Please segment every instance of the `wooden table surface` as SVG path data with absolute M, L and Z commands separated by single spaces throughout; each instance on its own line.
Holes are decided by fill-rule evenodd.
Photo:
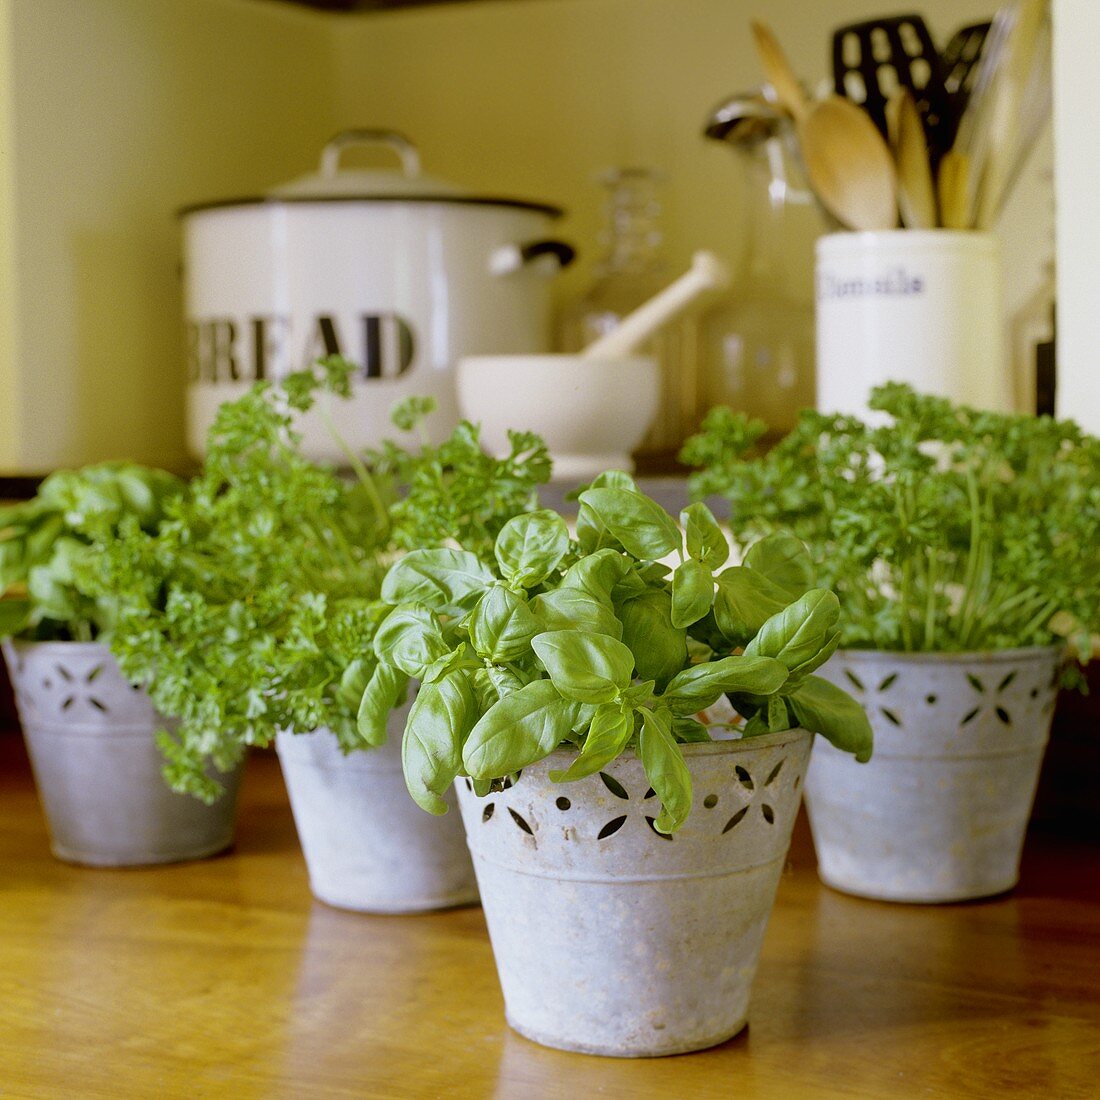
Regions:
M 371 917 L 338 911 L 312 900 L 276 760 L 267 754 L 252 758 L 243 786 L 238 844 L 231 854 L 209 861 L 154 869 L 106 871 L 70 867 L 52 859 L 20 740 L 0 737 L 0 1098 L 262 1097 L 473 1098 L 672 1100 L 768 1097 L 1098 1097 L 1100 1086 L 1100 846 L 1034 835 L 1029 839 L 1021 885 L 1013 895 L 982 903 L 936 907 L 888 905 L 851 899 L 819 885 L 805 822 L 800 821 L 764 946 L 746 1033 L 712 1051 L 657 1060 L 620 1061 L 545 1050 L 508 1031 L 480 909 L 410 917 Z

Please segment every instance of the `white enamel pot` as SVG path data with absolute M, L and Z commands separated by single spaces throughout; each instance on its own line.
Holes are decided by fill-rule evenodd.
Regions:
M 278 733 L 276 746 L 315 898 L 340 908 L 373 913 L 412 913 L 476 903 L 479 896 L 458 813 L 438 817 L 424 812 L 409 797 L 402 770 L 401 745 L 408 705 L 391 713 L 385 746 L 343 754 L 334 734 L 326 729 L 307 734 Z M 446 797 L 453 810 L 455 805 L 453 790 Z
M 1059 649 L 1044 647 L 979 653 L 912 654 L 854 650 L 838 652 L 819 673 L 863 702 L 875 732 L 872 761 L 861 765 L 818 738 L 806 783 L 806 799 L 822 881 L 840 891 L 881 900 L 928 903 L 957 901 L 993 895 L 1011 889 L 1018 880 L 1021 853 L 1055 705 Z
M 538 1043 L 567 1050 L 624 1057 L 674 1054 L 714 1046 L 745 1027 L 752 983 L 800 800 L 802 780 L 811 749 L 812 735 L 799 730 L 746 740 L 683 746 L 694 789 L 694 807 L 683 827 L 672 836 L 659 835 L 652 826 L 660 810 L 639 760 L 630 753 L 611 763 L 602 774 L 566 784 L 552 784 L 547 772 L 567 767 L 571 755 L 559 752 L 523 770 L 515 785 L 481 799 L 460 779 L 458 794 L 511 1028 Z
M 225 786 L 225 793 L 212 806 L 169 789 L 162 776 L 163 759 L 156 743 L 156 733 L 173 725 L 156 712 L 146 692 L 124 680 L 109 649 L 99 643 L 6 641 L 3 646 L 38 791 L 50 832 L 52 852 L 61 860 L 95 866 L 133 866 L 203 858 L 225 850 L 233 841 L 236 800 L 242 766 L 225 775 L 210 773 Z
M 357 364 L 351 401 L 331 400 L 328 411 L 340 435 L 353 447 L 372 446 L 396 433 L 388 414 L 396 401 L 410 395 L 434 396 L 439 408 L 426 422 L 430 436 L 437 442 L 458 422 L 453 369 L 464 354 L 546 350 L 550 338 L 550 274 L 572 258 L 572 249 L 552 237 L 552 224 L 562 211 L 542 203 L 471 193 L 421 174 L 418 152 L 404 137 L 391 131 L 354 131 L 339 134 L 323 151 L 320 170 L 259 197 L 194 205 L 182 211 L 184 290 L 189 371 L 187 439 L 194 455 L 203 455 L 206 432 L 220 403 L 241 395 L 255 378 L 277 379 L 335 351 Z M 340 461 L 344 458 L 321 414 L 315 412 L 301 420 L 305 450 L 311 457 Z M 355 145 L 384 147 L 401 157 L 402 171 L 341 168 L 341 153 Z

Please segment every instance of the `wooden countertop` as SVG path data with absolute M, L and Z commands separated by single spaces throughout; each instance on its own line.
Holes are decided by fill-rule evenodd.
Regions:
M 987 902 L 939 907 L 909 907 L 859 901 L 820 886 L 805 821 L 800 821 L 764 947 L 746 1033 L 712 1051 L 658 1060 L 618 1061 L 545 1050 L 508 1031 L 480 909 L 410 917 L 370 917 L 341 912 L 312 900 L 276 760 L 266 753 L 252 758 L 244 783 L 237 848 L 216 860 L 155 869 L 108 871 L 69 867 L 52 859 L 19 738 L 0 738 L 0 1098 L 328 1098 L 612 1098 L 626 1100 L 739 1097 L 1096 1097 L 1100 1082 L 1100 845 L 1036 835 L 1029 838 L 1021 885 L 1014 894 Z

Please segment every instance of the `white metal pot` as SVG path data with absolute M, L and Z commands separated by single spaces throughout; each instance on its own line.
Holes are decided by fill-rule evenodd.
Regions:
M 745 1027 L 751 985 L 798 807 L 812 736 L 799 730 L 747 740 L 684 746 L 694 788 L 694 808 L 683 827 L 669 838 L 652 828 L 660 808 L 636 756 L 622 756 L 599 775 L 568 784 L 552 784 L 547 772 L 568 766 L 569 754 L 559 752 L 524 770 L 515 785 L 480 799 L 460 780 L 458 794 L 504 996 L 507 1020 L 516 1031 L 544 1045 L 589 1053 L 627 1057 L 673 1054 L 714 1046 Z
M 97 643 L 8 641 L 3 646 L 39 794 L 50 831 L 52 852 L 62 860 L 95 866 L 130 866 L 198 859 L 222 851 L 232 843 L 237 793 L 242 767 L 226 775 L 212 773 L 226 788 L 224 796 L 209 806 L 192 797 L 171 792 L 160 773 L 164 762 L 155 741 L 157 731 L 172 725 L 156 712 L 146 692 L 124 680 L 109 649 Z
M 338 908 L 375 913 L 411 913 L 476 903 L 479 893 L 457 813 L 436 817 L 421 810 L 408 795 L 401 766 L 401 740 L 408 706 L 391 713 L 386 745 L 345 755 L 328 729 L 306 734 L 279 733 L 276 744 L 314 896 Z M 448 792 L 447 799 L 454 810 L 454 792 Z
M 182 211 L 186 322 L 189 367 L 188 444 L 195 455 L 203 455 L 205 435 L 219 404 L 239 396 L 256 377 L 277 379 L 336 351 L 359 365 L 351 401 L 332 400 L 329 411 L 339 433 L 354 447 L 374 445 L 396 433 L 388 417 L 394 402 L 411 394 L 434 396 L 439 408 L 426 425 L 437 442 L 458 420 L 453 369 L 461 354 L 543 351 L 549 344 L 550 292 L 546 274 L 572 259 L 572 249 L 547 235 L 560 209 L 539 203 L 473 194 L 421 175 L 417 150 L 401 135 L 388 131 L 349 131 L 337 136 L 323 151 L 320 170 L 260 197 L 195 205 Z M 341 152 L 352 145 L 381 145 L 401 156 L 403 172 L 340 169 Z M 315 412 L 301 421 L 305 449 L 313 458 L 344 459 L 322 416 Z
M 806 800 L 823 882 L 844 892 L 883 900 L 934 903 L 990 896 L 1011 889 L 1018 881 L 1021 852 L 1055 704 L 1059 649 L 1046 647 L 979 653 L 912 654 L 869 651 L 841 651 L 820 672 L 864 703 L 874 729 L 874 758 L 860 765 L 819 738 L 807 777 Z

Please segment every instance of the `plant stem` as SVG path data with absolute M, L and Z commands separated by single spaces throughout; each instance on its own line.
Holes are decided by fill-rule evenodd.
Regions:
M 327 409 L 318 405 L 317 410 L 321 416 L 331 436 L 347 459 L 351 468 L 359 481 L 366 490 L 381 527 L 387 534 L 390 529 L 389 513 L 378 491 L 376 483 L 359 457 L 341 436 Z

